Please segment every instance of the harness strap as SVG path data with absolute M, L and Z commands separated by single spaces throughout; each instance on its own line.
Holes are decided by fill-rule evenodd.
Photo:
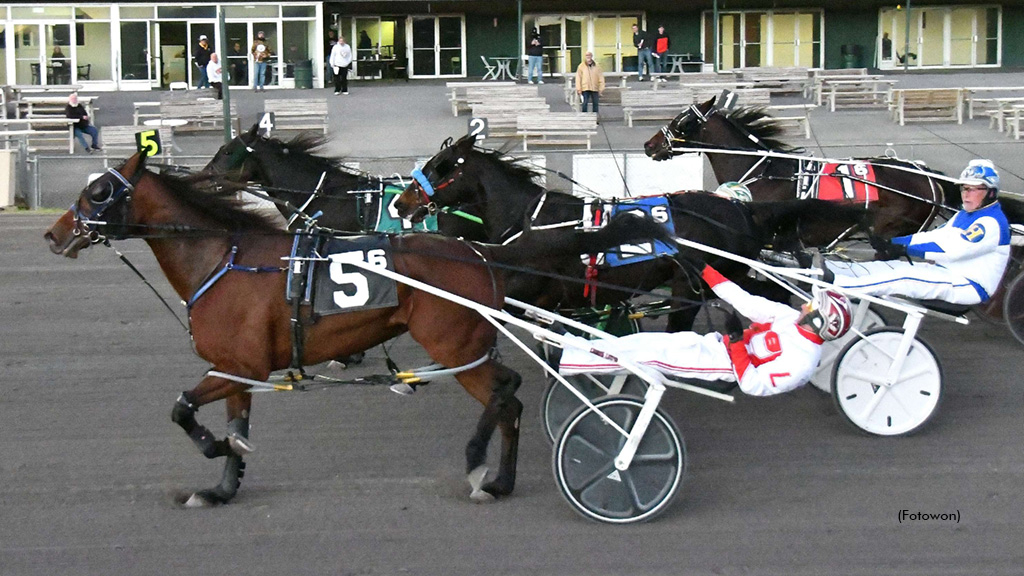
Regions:
M 189 311 L 203 294 L 204 294 L 220 279 L 229 271 L 238 271 L 254 273 L 281 272 L 283 269 L 279 267 L 257 267 L 236 265 L 234 262 L 238 249 L 238 245 L 233 245 L 229 252 L 228 261 L 220 268 L 215 270 L 186 303 L 186 307 Z

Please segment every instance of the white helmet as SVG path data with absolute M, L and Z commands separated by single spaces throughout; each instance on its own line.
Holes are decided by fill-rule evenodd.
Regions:
M 750 202 L 753 200 L 751 192 L 746 186 L 737 182 L 724 182 L 714 192 L 715 195 L 744 202 Z
M 989 160 L 981 159 L 976 159 L 971 161 L 961 174 L 957 182 L 960 185 L 983 186 L 988 187 L 988 194 L 986 195 L 985 204 L 988 204 L 997 200 L 1000 181 L 999 175 L 995 168 L 994 164 Z
M 826 341 L 838 339 L 847 333 L 852 325 L 853 309 L 852 304 L 846 296 L 836 291 L 824 289 L 815 289 L 813 297 L 810 303 L 810 310 L 801 321 L 801 324 L 806 324 L 819 336 Z

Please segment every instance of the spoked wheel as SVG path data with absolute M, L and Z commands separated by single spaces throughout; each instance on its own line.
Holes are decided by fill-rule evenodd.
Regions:
M 579 398 L 558 381 L 549 376 L 547 388 L 542 398 L 541 412 L 544 431 L 549 442 L 553 442 L 562 427 L 572 414 L 583 405 Z M 622 394 L 643 397 L 647 388 L 647 383 L 633 374 L 610 375 L 600 375 L 580 374 L 564 378 L 590 400 L 611 395 Z
M 676 496 L 681 485 L 686 466 L 686 453 L 682 437 L 674 423 L 660 408 L 656 410 L 649 426 L 628 469 L 621 472 L 615 468 L 614 461 L 627 438 L 610 426 L 595 412 L 584 406 L 577 410 L 565 424 L 553 450 L 553 471 L 562 495 L 577 512 L 586 518 L 603 522 L 621 524 L 649 521 L 667 509 Z M 594 404 L 596 409 L 627 431 L 631 429 L 643 406 L 642 399 L 623 396 L 614 396 L 597 400 Z
M 809 382 L 816 388 L 826 393 L 831 393 L 833 382 L 834 365 L 840 354 L 849 343 L 859 337 L 851 330 L 839 339 L 824 342 L 821 346 L 821 358 L 818 366 Z M 886 325 L 885 319 L 872 308 L 868 308 L 862 322 L 854 327 L 863 333 Z
M 864 338 L 851 341 L 840 354 L 833 377 L 833 398 L 838 409 L 849 422 L 866 433 L 883 436 L 908 435 L 920 429 L 935 413 L 940 402 L 942 390 L 942 370 L 934 351 L 923 341 L 915 339 L 904 362 L 898 381 L 890 387 L 883 384 L 904 333 L 901 328 L 883 327 L 866 333 Z
M 1008 286 L 1003 296 L 1003 313 L 1004 319 L 1010 331 L 1017 340 L 1024 345 L 1024 273 L 1016 277 Z

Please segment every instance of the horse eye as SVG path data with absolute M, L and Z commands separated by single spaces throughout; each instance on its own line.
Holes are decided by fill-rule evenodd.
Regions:
M 103 182 L 93 188 L 93 189 L 90 193 L 90 200 L 94 203 L 104 203 L 110 200 L 113 195 L 113 185 L 109 182 Z

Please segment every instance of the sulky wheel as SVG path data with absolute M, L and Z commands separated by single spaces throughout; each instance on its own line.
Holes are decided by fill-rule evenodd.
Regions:
M 858 336 L 852 329 L 839 339 L 824 342 L 821 347 L 821 358 L 818 366 L 809 382 L 816 388 L 827 393 L 831 393 L 833 383 L 834 363 L 846 346 Z M 872 308 L 868 308 L 863 320 L 853 327 L 863 332 L 887 325 L 885 319 Z
M 1003 296 L 1003 316 L 1008 328 L 1013 335 L 1020 343 L 1024 344 L 1024 274 L 1020 274 L 1013 281 L 1009 283 Z
M 854 339 L 840 354 L 833 373 L 833 398 L 838 409 L 849 422 L 866 433 L 883 436 L 907 435 L 916 431 L 928 421 L 937 410 L 942 394 L 942 370 L 934 351 L 923 341 L 915 339 L 903 364 L 899 380 L 891 387 L 882 385 L 904 333 L 901 328 L 881 327 L 866 333 L 864 339 Z
M 583 405 L 579 398 L 558 381 L 549 376 L 547 388 L 542 398 L 541 413 L 544 431 L 549 442 L 553 442 L 564 424 L 574 412 Z M 564 378 L 590 400 L 610 395 L 621 394 L 643 397 L 648 385 L 635 375 L 627 374 L 614 375 L 610 374 L 600 375 L 580 374 Z
M 666 510 L 677 495 L 686 468 L 686 453 L 682 437 L 674 423 L 660 408 L 656 410 L 628 470 L 618 471 L 613 462 L 627 438 L 605 423 L 597 413 L 581 406 L 567 421 L 556 443 L 553 453 L 553 471 L 562 495 L 577 512 L 586 518 L 603 522 L 621 524 L 647 521 Z M 629 432 L 644 404 L 640 399 L 625 396 L 614 396 L 596 400 L 594 407 Z

